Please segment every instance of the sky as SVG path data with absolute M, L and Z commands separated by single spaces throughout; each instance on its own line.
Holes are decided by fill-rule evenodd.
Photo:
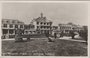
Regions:
M 84 25 L 88 25 L 88 5 L 85 3 L 3 3 L 2 8 L 2 18 L 5 19 L 13 19 L 11 20 L 16 19 L 17 19 L 26 23 L 27 24 L 29 24 L 33 18 L 35 18 L 39 17 L 41 12 L 42 12 L 45 17 L 47 17 L 47 19 L 53 21 L 53 25 L 58 25 L 60 23 L 65 23 L 65 24 L 69 22 L 71 22 L 75 24 Z

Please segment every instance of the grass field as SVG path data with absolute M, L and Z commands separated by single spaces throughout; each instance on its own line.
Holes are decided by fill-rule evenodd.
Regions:
M 56 39 L 55 42 L 48 42 L 47 38 L 45 39 L 31 39 L 31 41 L 23 42 L 14 42 L 13 40 L 11 41 L 2 41 L 2 55 L 5 56 L 23 56 L 21 55 L 26 56 L 87 56 L 87 45 L 84 43 L 76 42 L 65 40 L 60 39 Z

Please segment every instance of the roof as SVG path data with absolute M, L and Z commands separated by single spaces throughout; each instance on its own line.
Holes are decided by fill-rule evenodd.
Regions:
M 36 20 L 34 21 L 41 22 L 52 22 L 45 17 L 39 17 L 33 20 Z
M 31 21 L 34 22 L 32 21 L 42 22 L 53 22 L 49 20 L 45 17 L 44 17 L 42 13 L 41 12 L 41 17 L 36 18 Z
M 11 24 L 24 24 L 24 22 L 22 22 L 16 19 L 2 19 L 2 23 Z

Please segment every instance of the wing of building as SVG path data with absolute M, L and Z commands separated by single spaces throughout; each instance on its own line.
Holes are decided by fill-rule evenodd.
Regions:
M 37 33 L 35 29 L 35 25 L 31 24 L 27 24 L 29 25 L 25 25 L 24 29 L 25 27 L 24 34 L 36 34 Z
M 65 32 L 63 33 L 68 33 L 73 30 L 74 31 L 79 31 L 83 30 L 83 27 L 82 26 L 71 23 L 67 23 L 69 24 L 59 24 L 59 30 Z
M 18 21 L 20 20 L 7 19 L 2 19 L 2 26 L 1 24 L 2 32 L 2 36 L 5 38 L 13 38 L 15 35 L 15 30 L 16 28 L 23 29 L 24 29 L 24 22 Z

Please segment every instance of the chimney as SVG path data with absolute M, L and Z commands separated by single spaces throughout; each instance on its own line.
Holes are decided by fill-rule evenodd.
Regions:
M 41 19 L 43 17 L 43 13 L 41 13 Z

